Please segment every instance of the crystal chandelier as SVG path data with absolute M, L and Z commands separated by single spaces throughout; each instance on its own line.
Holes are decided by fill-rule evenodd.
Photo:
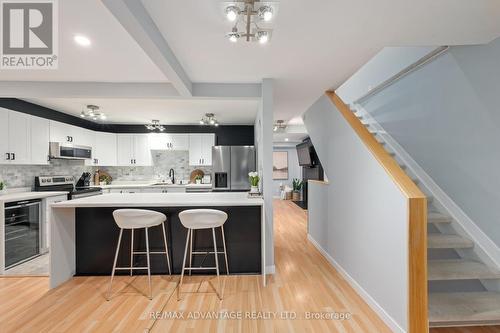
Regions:
M 152 119 L 151 124 L 146 124 L 145 126 L 148 130 L 153 131 L 157 130 L 161 132 L 165 131 L 165 127 L 162 125 L 161 125 L 159 120 L 153 120 Z
M 208 125 L 219 126 L 219 124 L 216 118 L 214 113 L 206 113 L 204 117 L 202 117 L 200 121 L 199 120 L 200 125 Z
M 80 114 L 81 119 L 82 118 L 89 118 L 93 120 L 98 120 L 98 119 L 102 120 L 106 120 L 106 118 L 107 118 L 105 114 L 99 110 L 99 106 L 93 105 L 86 105 L 86 110 L 82 110 Z
M 225 34 L 229 41 L 235 43 L 241 38 L 245 38 L 247 42 L 253 41 L 257 41 L 262 44 L 266 44 L 270 40 L 272 32 L 270 25 L 277 12 L 277 2 L 273 1 L 245 0 L 240 0 L 232 2 L 225 2 L 224 14 L 229 22 L 234 22 L 234 25 L 230 33 Z M 243 28 L 243 30 L 239 30 L 240 24 Z

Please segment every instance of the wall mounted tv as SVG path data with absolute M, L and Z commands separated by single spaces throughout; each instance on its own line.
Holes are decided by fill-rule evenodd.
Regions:
M 312 166 L 313 164 L 312 153 L 311 149 L 312 149 L 310 142 L 304 142 L 296 146 L 299 165 L 302 166 Z

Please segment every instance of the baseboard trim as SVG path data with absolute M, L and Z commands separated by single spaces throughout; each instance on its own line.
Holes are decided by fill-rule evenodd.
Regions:
M 362 288 L 348 273 L 348 272 L 344 270 L 342 266 L 335 261 L 316 241 L 308 232 L 307 238 L 329 262 L 343 277 L 349 284 L 358 294 L 370 307 L 384 322 L 393 332 L 402 333 L 407 333 L 404 329 L 400 327 L 398 323 L 376 302 L 367 291 Z
M 274 273 L 275 275 L 275 265 L 268 265 L 270 266 L 266 266 L 265 269 L 266 275 L 269 274 L 273 275 Z

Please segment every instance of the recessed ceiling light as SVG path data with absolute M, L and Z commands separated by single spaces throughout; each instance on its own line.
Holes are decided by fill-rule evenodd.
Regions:
M 76 35 L 74 36 L 74 40 L 78 45 L 82 46 L 87 47 L 91 45 L 91 42 L 89 38 L 85 36 L 81 35 Z
M 284 138 L 286 139 L 284 140 L 288 142 L 290 140 L 288 138 Z

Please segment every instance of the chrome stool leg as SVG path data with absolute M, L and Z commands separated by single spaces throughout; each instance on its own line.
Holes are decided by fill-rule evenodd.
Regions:
M 120 247 L 123 231 L 124 230 L 120 228 L 120 230 L 118 242 L 116 250 L 115 255 L 112 272 L 108 290 L 106 299 L 107 299 L 108 302 L 110 299 L 112 284 L 115 272 L 116 265 Z
M 134 246 L 134 229 L 131 229 L 131 240 L 130 263 L 130 276 L 132 276 L 133 272 L 133 268 L 132 270 L 133 265 L 134 251 L 133 252 Z
M 181 274 L 180 280 L 177 291 L 177 298 L 179 302 L 181 300 L 180 295 L 182 285 L 186 262 L 187 252 L 190 238 L 192 230 L 190 229 L 188 229 L 186 240 L 184 256 L 183 260 L 183 264 Z
M 152 288 L 151 281 L 150 262 L 150 253 L 148 235 L 148 228 L 145 228 L 146 249 L 147 261 L 148 280 L 149 284 L 149 299 L 152 299 Z
M 164 242 L 166 257 L 167 255 L 167 263 L 169 275 L 171 275 L 171 269 L 170 264 L 169 253 L 167 244 L 167 240 L 166 236 L 165 227 L 164 223 L 162 223 L 161 227 L 162 229 Z
M 220 293 L 222 289 L 221 282 L 219 274 L 219 270 L 218 257 L 216 241 L 215 232 L 215 228 L 212 228 L 213 242 L 214 248 L 214 252 L 216 268 L 217 278 L 219 287 L 219 291 L 216 290 L 216 293 L 220 300 L 222 300 L 222 295 L 218 294 Z
M 225 227 L 221 226 L 222 237 L 224 252 L 226 268 L 226 272 L 228 276 L 229 274 L 229 269 L 227 255 L 226 244 L 225 239 L 224 228 Z
M 189 267 L 191 268 L 192 267 L 193 251 L 193 239 L 195 234 L 195 230 L 192 230 L 191 233 L 190 240 L 190 244 Z M 189 270 L 189 274 L 191 277 L 192 270 L 191 269 Z

